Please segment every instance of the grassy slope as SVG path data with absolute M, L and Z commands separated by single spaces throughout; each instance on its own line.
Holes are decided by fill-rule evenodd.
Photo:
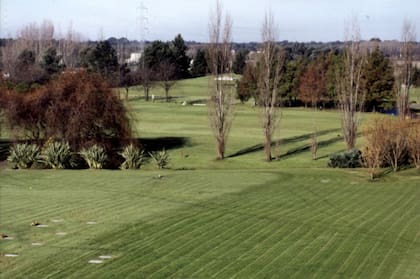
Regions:
M 0 171 L 0 232 L 5 232 L 16 239 L 0 241 L 0 278 L 90 278 L 126 278 L 153 277 L 157 278 L 262 277 L 328 278 L 333 277 L 380 278 L 420 278 L 420 244 L 420 179 L 418 173 L 412 170 L 389 176 L 375 183 L 369 182 L 363 170 L 350 171 L 325 169 L 328 154 L 345 148 L 339 136 L 339 116 L 333 111 L 316 112 L 300 109 L 288 109 L 283 112 L 278 137 L 284 142 L 274 153 L 282 158 L 274 163 L 265 163 L 259 145 L 262 141 L 257 112 L 247 104 L 236 106 L 236 115 L 228 145 L 227 155 L 239 155 L 222 162 L 214 161 L 214 144 L 208 125 L 206 107 L 180 106 L 184 98 L 191 100 L 205 98 L 206 78 L 182 82 L 172 95 L 183 96 L 174 103 L 147 103 L 137 100 L 129 103 L 142 138 L 171 137 L 175 142 L 181 138 L 187 139 L 187 144 L 170 150 L 172 170 L 157 172 L 146 166 L 146 171 Z M 319 152 L 320 160 L 312 161 L 306 149 L 314 123 L 322 133 L 319 139 L 323 144 Z M 108 253 L 116 257 L 100 265 L 88 265 L 87 261 Z M 49 228 L 36 228 L 29 225 L 34 220 L 47 224 Z M 5 258 L 3 253 L 19 253 L 19 258 Z M 40 247 L 30 246 L 33 241 L 45 243 Z M 67 236 L 57 236 L 55 232 L 67 232 Z M 53 223 L 51 219 L 63 219 L 62 223 Z M 86 225 L 87 221 L 96 221 L 97 225 Z M 165 179 L 154 179 L 159 174 L 163 174 Z M 179 171 L 174 169 L 193 169 L 197 170 Z

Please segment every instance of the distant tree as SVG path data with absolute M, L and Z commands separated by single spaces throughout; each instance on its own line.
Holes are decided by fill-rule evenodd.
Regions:
M 175 68 L 175 78 L 178 79 L 184 79 L 190 77 L 189 69 L 190 65 L 190 58 L 186 55 L 187 47 L 184 40 L 180 34 L 178 34 L 174 39 L 172 42 L 172 53 L 174 61 L 173 61 Z
M 64 69 L 64 65 L 61 62 L 62 58 L 61 56 L 57 54 L 57 50 L 53 47 L 46 49 L 41 62 L 41 66 L 42 68 L 48 76 L 51 76 L 58 73 Z
M 172 63 L 168 60 L 164 61 L 162 61 L 159 65 L 159 67 L 157 73 L 157 78 L 159 81 L 159 83 L 164 90 L 165 92 L 165 98 L 168 103 L 169 101 L 169 92 L 172 87 L 176 84 L 176 65 Z
M 158 41 L 153 41 L 149 46 L 145 48 L 141 63 L 144 63 L 146 67 L 152 70 L 156 70 L 159 66 L 161 62 L 166 61 L 170 61 L 171 63 L 175 63 L 175 61 L 171 47 L 169 43 L 156 40 Z
M 365 92 L 366 99 L 365 106 L 365 110 L 369 111 L 386 108 L 391 108 L 393 104 L 394 75 L 394 71 L 389 60 L 377 46 L 374 51 L 369 54 L 364 65 L 363 74 L 361 78 L 361 84 L 362 88 Z
M 126 63 L 125 63 L 121 65 L 119 71 L 119 86 L 124 87 L 125 91 L 125 100 L 128 101 L 129 94 L 129 90 L 131 86 L 135 85 L 136 81 L 135 75 L 130 69 Z
M 412 82 L 413 86 L 418 87 L 420 87 L 420 68 L 414 67 L 413 70 Z
M 193 60 L 191 71 L 191 76 L 194 77 L 199 77 L 204 76 L 206 75 L 208 71 L 208 67 L 206 57 L 206 51 L 203 49 L 198 49 L 194 59 Z
M 282 64 L 281 74 L 281 79 L 279 83 L 279 93 L 284 104 L 289 106 L 293 106 L 296 102 L 299 92 L 299 79 L 301 72 L 304 68 L 305 64 L 305 59 L 302 57 L 297 57 L 299 58 L 286 61 Z
M 284 60 L 284 55 L 281 49 L 276 45 L 277 37 L 277 28 L 272 13 L 267 13 L 262 27 L 262 50 L 258 62 L 260 68 L 258 72 L 258 96 L 258 103 L 261 109 L 261 118 L 264 137 L 264 143 L 265 161 L 272 161 L 271 148 L 272 138 L 278 123 L 278 110 L 279 112 L 278 99 L 279 97 L 278 90 L 281 77 L 281 70 Z
M 236 74 L 243 74 L 244 69 L 246 64 L 247 56 L 249 52 L 249 50 L 245 49 L 240 49 L 240 50 L 236 52 L 235 58 L 233 64 L 233 72 Z
M 139 82 L 143 88 L 144 93 L 144 97 L 146 101 L 149 101 L 149 97 L 150 89 L 153 87 L 155 75 L 152 69 L 145 63 L 142 65 L 140 65 L 138 73 L 138 78 Z
M 12 76 L 12 81 L 18 84 L 25 85 L 24 87 L 28 88 L 34 83 L 39 82 L 42 77 L 42 70 L 36 62 L 36 53 L 28 49 L 24 49 L 19 55 L 16 62 L 15 66 L 13 70 L 14 74 Z
M 221 160 L 225 158 L 226 145 L 231 126 L 233 119 L 233 85 L 226 77 L 232 77 L 232 70 L 231 63 L 232 59 L 231 48 L 231 42 L 232 20 L 228 14 L 223 19 L 223 13 L 220 1 L 216 2 L 216 9 L 210 18 L 209 27 L 209 50 L 208 61 L 209 69 L 212 75 L 211 80 L 211 86 L 209 89 L 209 119 L 216 141 L 217 158 Z
M 326 90 L 325 77 L 325 71 L 321 61 L 317 61 L 308 65 L 306 69 L 303 73 L 300 78 L 299 89 L 299 99 L 304 102 L 306 106 L 310 104 L 314 108 L 318 106 L 318 105 L 324 98 Z
M 326 64 L 327 68 L 326 75 L 326 93 L 328 101 L 335 107 L 338 102 L 338 91 L 339 87 L 337 81 L 337 77 L 342 70 L 343 62 L 342 53 L 337 51 L 330 51 L 326 57 Z
M 108 41 L 101 41 L 93 47 L 89 47 L 82 51 L 80 59 L 81 59 L 81 65 L 86 68 L 99 74 L 109 82 L 115 82 L 116 75 L 118 72 L 118 58 L 115 50 Z
M 400 118 L 406 118 L 409 114 L 409 100 L 410 90 L 412 85 L 411 80 L 412 82 L 413 71 L 412 64 L 414 56 L 413 50 L 416 39 L 415 32 L 415 28 L 413 24 L 409 21 L 405 20 L 403 25 L 401 42 L 400 55 L 402 61 L 402 65 L 397 74 L 397 106 Z
M 244 69 L 242 77 L 239 80 L 237 84 L 237 98 L 243 103 L 249 100 L 250 98 L 254 98 L 254 103 L 256 106 L 257 102 L 257 94 L 258 80 L 257 69 L 256 65 L 251 64 L 247 64 Z

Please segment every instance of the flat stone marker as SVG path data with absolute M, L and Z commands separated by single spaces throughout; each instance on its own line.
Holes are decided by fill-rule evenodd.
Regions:
M 61 219 L 52 219 L 51 221 L 54 223 L 60 223 L 64 221 Z
M 321 179 L 321 183 L 328 183 L 331 181 L 327 179 L 323 179 L 322 181 Z
M 87 222 L 86 223 L 86 224 L 90 225 L 94 225 L 98 224 L 94 221 L 89 221 Z
M 101 259 L 112 259 L 112 256 L 108 255 L 102 255 L 98 257 Z
M 48 225 L 42 224 L 38 225 L 35 226 L 38 228 L 44 228 L 48 227 Z
M 67 235 L 67 233 L 65 232 L 57 232 L 56 235 L 61 236 Z
M 89 260 L 88 263 L 95 264 L 100 264 L 104 262 L 101 260 Z
M 10 237 L 8 236 L 2 239 L 7 240 L 13 240 L 14 238 L 15 237 Z
M 8 257 L 18 257 L 18 255 L 16 254 L 6 254 L 3 256 Z
M 42 246 L 43 244 L 38 242 L 34 242 L 33 244 L 32 242 L 32 246 Z

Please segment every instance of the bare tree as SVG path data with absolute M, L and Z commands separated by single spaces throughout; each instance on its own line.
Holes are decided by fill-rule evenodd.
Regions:
M 143 65 L 139 67 L 140 81 L 141 86 L 143 87 L 144 95 L 146 101 L 149 101 L 149 97 L 150 89 L 152 88 L 153 84 L 153 72 L 151 68 L 150 68 L 143 61 Z
M 175 73 L 176 75 L 176 68 L 174 64 L 167 60 L 165 60 L 158 64 L 157 76 L 160 86 L 164 89 L 166 102 L 169 102 L 169 92 L 172 87 L 176 84 Z
M 413 73 L 413 54 L 414 46 L 416 38 L 415 33 L 415 28 L 413 24 L 409 21 L 405 20 L 403 24 L 402 33 L 400 53 L 400 57 L 402 61 L 401 67 L 397 73 L 397 106 L 400 118 L 406 118 L 409 114 L 409 95 L 411 86 L 411 82 Z
M 338 69 L 336 79 L 337 77 L 339 107 L 341 111 L 342 130 L 344 135 L 344 139 L 348 150 L 354 149 L 356 143 L 357 133 L 365 100 L 365 91 L 361 89 L 361 80 L 363 65 L 365 58 L 360 46 L 360 30 L 356 19 L 353 19 L 350 30 L 347 31 L 349 37 L 347 40 L 347 44 L 344 49 L 342 67 Z
M 233 118 L 233 101 L 234 97 L 232 77 L 232 62 L 231 41 L 232 21 L 229 14 L 223 15 L 222 7 L 219 0 L 216 4 L 216 10 L 211 14 L 209 25 L 209 48 L 208 63 L 210 71 L 212 75 L 211 80 L 211 84 L 209 92 L 209 119 L 216 140 L 217 154 L 218 159 L 224 159 L 226 144 Z
M 266 13 L 262 28 L 262 50 L 258 61 L 259 65 L 257 87 L 258 92 L 257 96 L 258 100 L 257 102 L 261 108 L 261 116 L 263 132 L 265 141 L 264 146 L 265 157 L 266 161 L 272 161 L 271 148 L 272 138 L 278 122 L 278 113 L 279 109 L 278 90 L 281 76 L 280 74 L 284 59 L 283 51 L 276 45 L 277 31 L 277 27 L 275 23 L 273 15 L 270 13 Z
M 82 36 L 78 33 L 74 31 L 71 24 L 70 25 L 64 37 L 60 39 L 59 44 L 59 51 L 63 58 L 63 62 L 68 69 L 72 69 L 76 67 L 78 63 L 80 52 L 82 49 Z

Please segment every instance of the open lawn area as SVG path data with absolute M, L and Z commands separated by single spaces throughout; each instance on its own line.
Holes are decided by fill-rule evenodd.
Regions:
M 345 149 L 340 128 L 340 117 L 337 111 L 312 111 L 308 109 L 284 109 L 272 149 L 277 159 L 269 163 L 264 161 L 262 133 L 257 109 L 250 104 L 237 104 L 235 118 L 227 147 L 227 160 L 215 161 L 215 148 L 205 106 L 181 106 L 184 100 L 206 99 L 207 79 L 182 81 L 170 95 L 177 97 L 174 102 L 146 102 L 138 98 L 140 91 L 132 90 L 128 104 L 139 141 L 150 150 L 158 150 L 164 147 L 169 151 L 170 160 L 169 169 L 157 171 L 149 161 L 140 171 L 99 170 L 11 170 L 2 165 L 0 172 L 0 232 L 9 237 L 0 241 L 0 278 L 379 278 L 420 278 L 420 174 L 414 168 L 395 173 L 388 173 L 372 183 L 365 169 L 332 169 L 326 167 L 329 155 Z M 312 160 L 309 148 L 311 134 L 316 127 L 318 133 L 319 150 L 317 160 Z M 8 147 L 0 141 L 0 154 Z M 365 113 L 363 121 L 367 120 L 373 116 Z M 358 145 L 363 144 L 363 138 L 358 138 Z M 3 131 L 3 139 L 8 138 L 7 132 Z M 42 226 L 30 226 L 36 221 Z

